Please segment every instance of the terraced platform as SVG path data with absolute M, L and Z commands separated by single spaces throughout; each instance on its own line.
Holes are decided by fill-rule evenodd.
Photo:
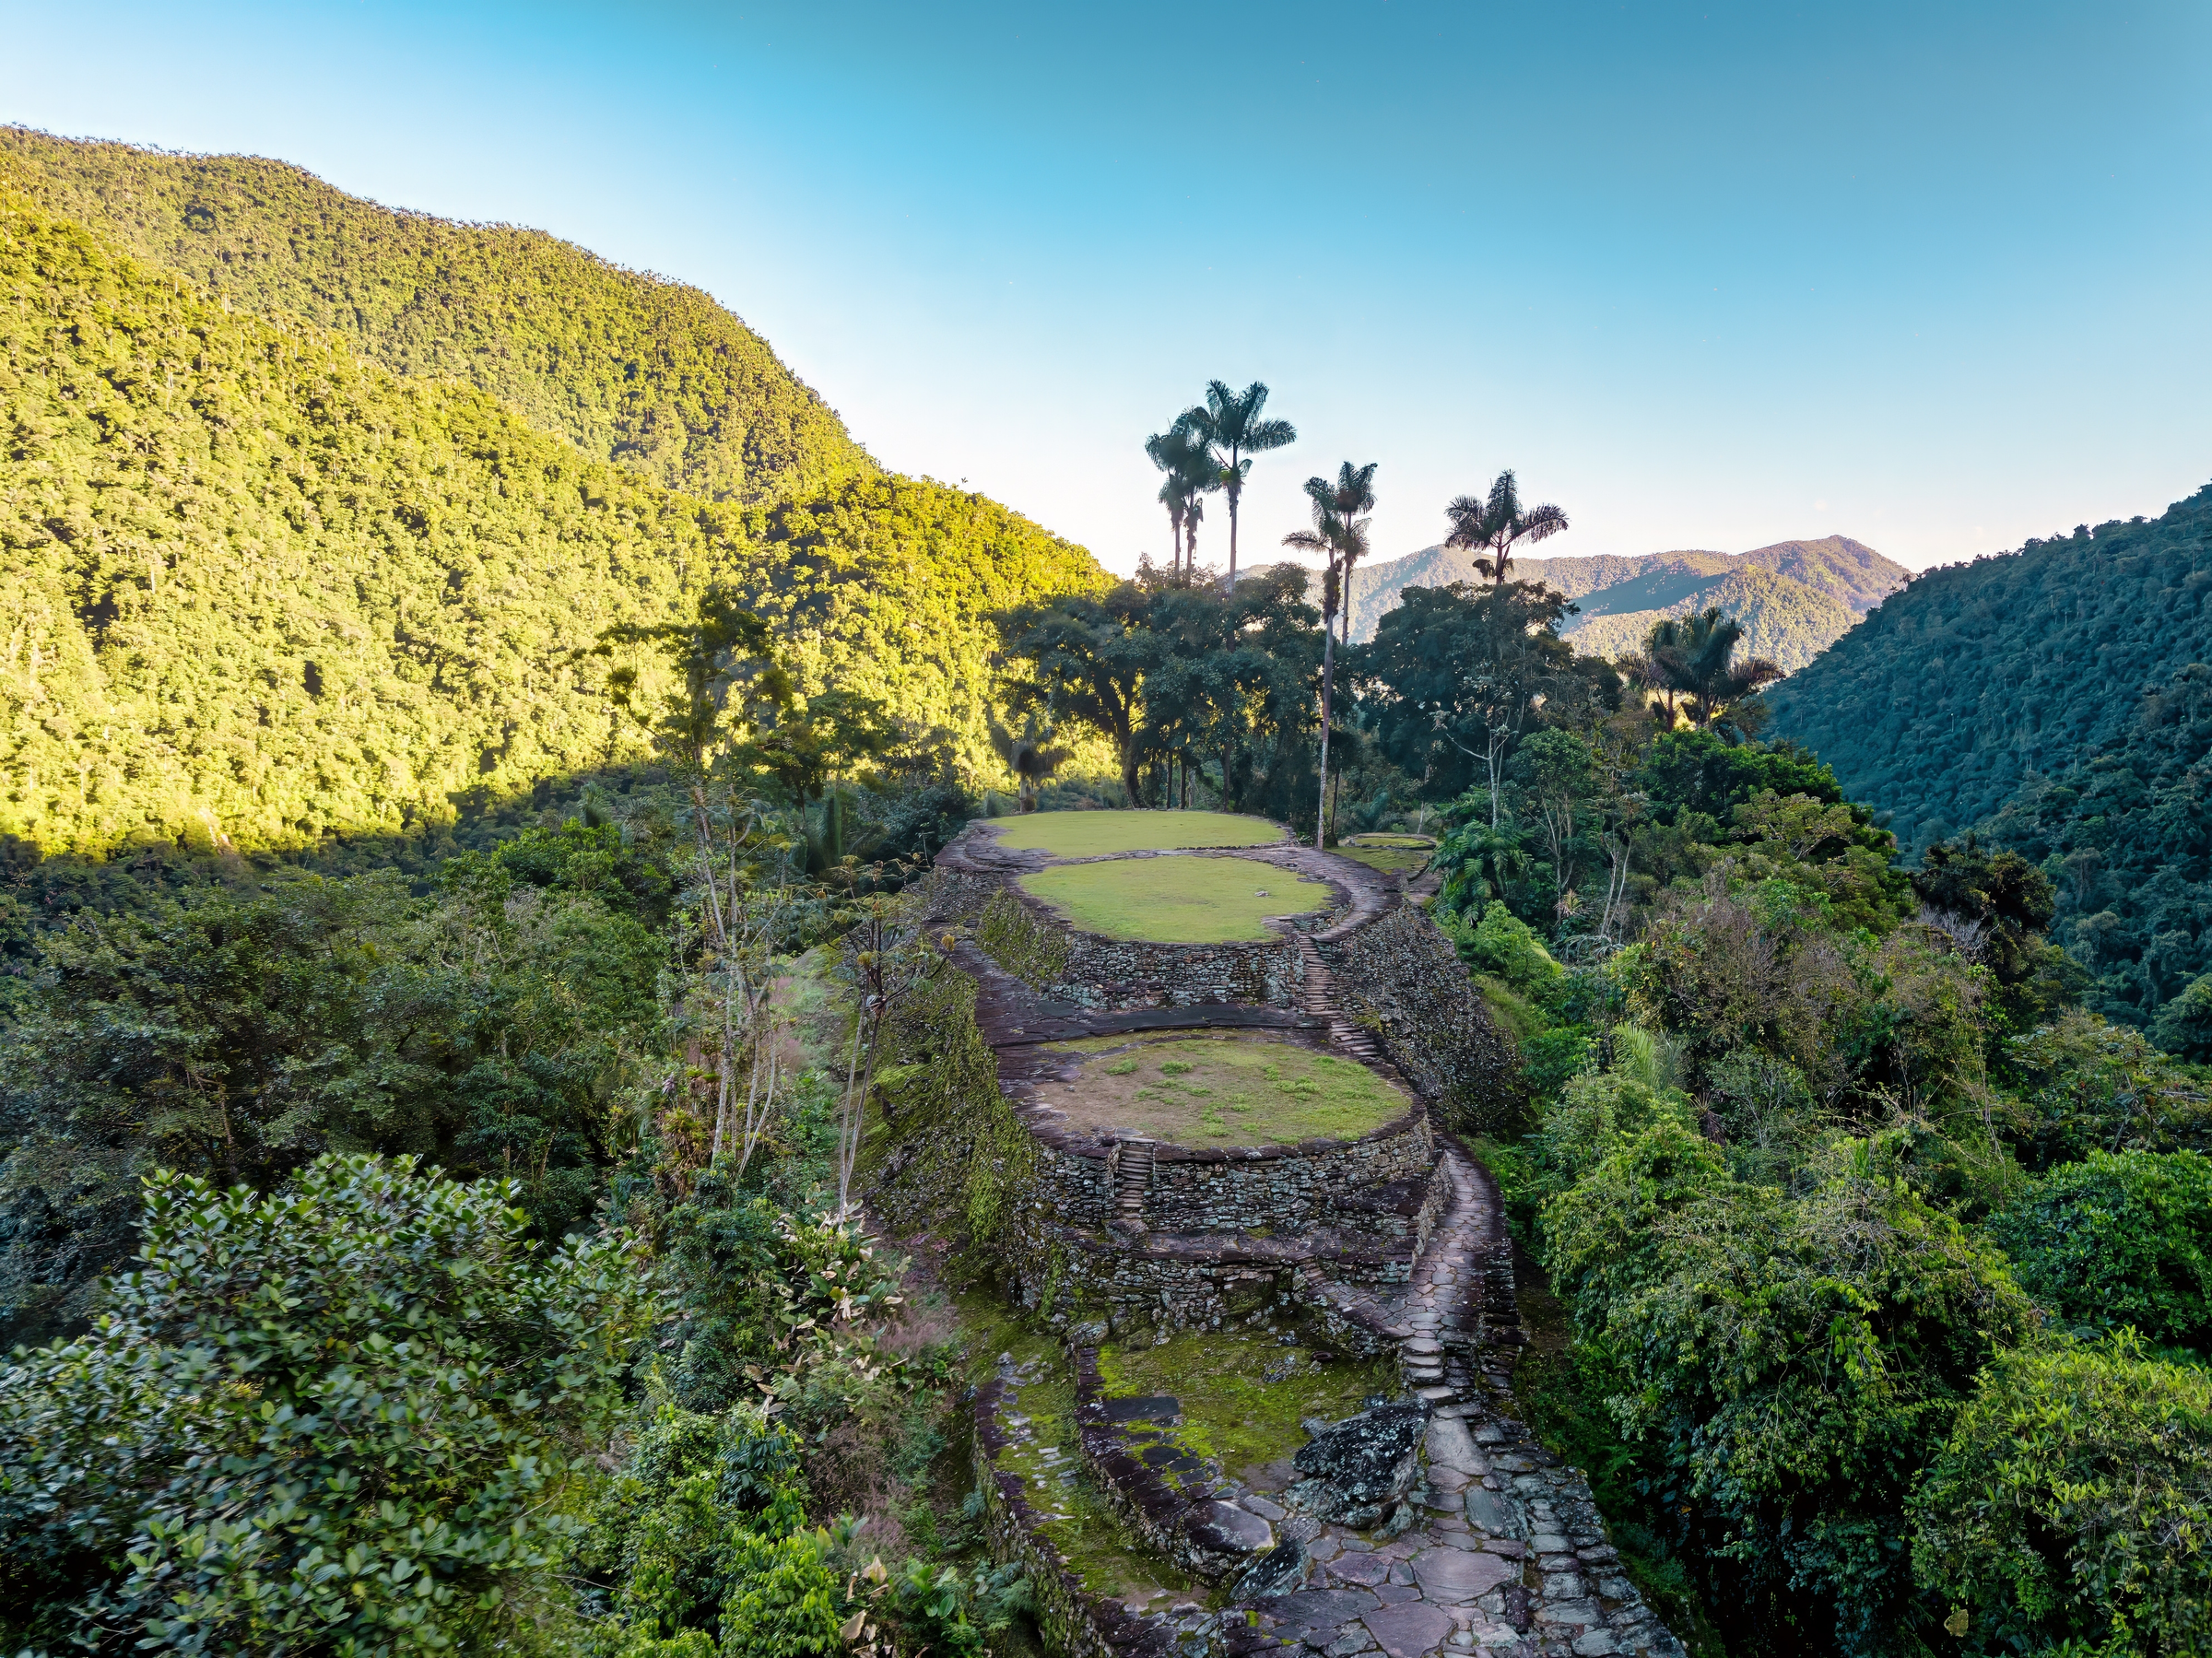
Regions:
M 1522 1335 L 1499 1199 L 1488 1171 L 1431 1117 L 1480 1111 L 1479 1089 L 1509 1083 L 1497 1037 L 1451 949 L 1404 886 L 1425 849 L 1384 845 L 1367 860 L 1320 853 L 1218 814 L 1067 814 L 972 828 L 941 855 L 935 915 L 966 928 L 951 955 L 976 982 L 976 1017 L 1034 1153 L 1007 1270 L 1014 1296 L 1063 1334 L 1067 1367 L 1010 1359 L 975 1401 L 977 1453 L 1000 1549 L 1044 1573 L 1057 1640 L 1086 1658 L 1231 1658 L 1302 1644 L 1336 1657 L 1680 1652 L 1622 1576 L 1580 1475 L 1559 1467 L 1511 1417 L 1509 1380 Z M 1099 1492 L 1154 1570 L 1081 1565 L 1053 1540 L 1069 1523 L 1052 1491 L 1065 1479 Z M 1183 872 L 1210 864 L 1216 886 L 1266 897 L 1310 887 L 1305 903 L 1243 916 L 1253 935 L 1182 938 L 1175 911 Z M 1065 897 L 1071 874 L 1112 896 L 1119 932 L 1086 930 Z M 1026 1400 L 1073 1391 L 1046 1473 Z

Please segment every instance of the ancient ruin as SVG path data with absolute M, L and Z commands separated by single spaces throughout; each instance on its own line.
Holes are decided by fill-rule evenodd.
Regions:
M 887 1202 L 957 1204 L 990 1243 L 1005 1292 L 1058 1346 L 1007 1355 L 972 1401 L 974 1452 L 997 1552 L 1030 1564 L 1053 1642 L 1079 1655 L 1242 1654 L 1302 1644 L 1330 1654 L 1680 1652 L 1622 1572 L 1580 1473 L 1559 1464 L 1512 1416 L 1511 1373 L 1521 1341 L 1511 1251 L 1491 1178 L 1453 1132 L 1511 1116 L 1513 1062 L 1451 947 L 1394 868 L 1297 845 L 1247 818 L 1216 837 L 1149 813 L 1169 846 L 1140 845 L 1144 829 L 1073 816 L 1068 832 L 1127 849 L 1059 856 L 1031 817 L 1012 847 L 982 820 L 938 856 L 929 912 L 973 994 L 933 1014 L 947 1076 L 968 1077 L 971 1098 L 902 1105 L 882 1183 Z M 1217 937 L 1174 944 L 1144 937 L 1147 896 L 1167 860 L 1218 860 L 1225 866 L 1160 885 L 1236 900 Z M 1118 935 L 1075 927 L 1041 895 L 1077 889 Z M 1183 937 L 1210 926 L 1202 906 L 1174 911 Z M 1252 937 L 1249 894 L 1280 907 Z M 1080 882 L 1024 880 L 1045 871 L 1093 865 Z

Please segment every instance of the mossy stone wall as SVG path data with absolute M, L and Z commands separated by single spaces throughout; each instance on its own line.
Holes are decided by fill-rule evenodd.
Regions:
M 1316 940 L 1339 1004 L 1350 1018 L 1373 1034 L 1387 1058 L 1437 1110 L 1443 1126 L 1463 1133 L 1514 1132 L 1525 1106 L 1524 1089 L 1512 1043 L 1492 1020 L 1451 941 L 1423 909 L 1405 903 L 1340 938 Z

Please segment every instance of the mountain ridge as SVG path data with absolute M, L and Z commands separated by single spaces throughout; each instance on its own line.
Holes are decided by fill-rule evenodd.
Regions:
M 710 500 L 756 501 L 882 473 L 824 401 L 780 360 L 767 341 L 702 290 L 660 276 L 629 270 L 546 232 L 511 225 L 462 223 L 355 197 L 293 164 L 257 157 L 176 154 L 0 125 L 0 179 L 124 252 L 260 315 L 292 317 L 340 335 L 364 358 L 407 377 L 458 379 L 501 399 L 531 424 L 665 487 Z
M 1638 556 L 1594 555 L 1555 559 L 1514 559 L 1511 570 L 1517 579 L 1544 582 L 1574 601 L 1580 613 L 1563 622 L 1560 632 L 1585 653 L 1615 656 L 1637 648 L 1653 621 L 1716 605 L 1744 623 L 1756 639 L 1744 647 L 1752 653 L 1768 655 L 1789 671 L 1801 666 L 1908 577 L 1905 570 L 1861 542 L 1841 535 L 1815 540 L 1793 539 L 1735 554 L 1689 548 Z M 1479 580 L 1473 554 L 1439 546 L 1355 571 L 1351 597 L 1353 638 L 1367 640 L 1404 587 Z
M 770 623 L 809 696 L 833 688 L 880 698 L 918 739 L 938 726 L 969 768 L 991 763 L 986 720 L 997 670 L 989 611 L 1107 580 L 1090 554 L 983 497 L 879 472 L 751 504 L 683 495 L 536 427 L 501 400 L 453 378 L 398 374 L 302 319 L 241 309 L 0 185 L 0 587 L 17 599 L 0 637 L 0 829 L 46 852 L 105 854 L 145 841 L 277 852 L 356 834 L 436 835 L 474 800 L 526 796 L 544 783 L 641 758 L 641 746 L 598 694 L 600 665 L 576 654 L 614 622 L 658 622 L 684 613 L 708 581 L 728 581 Z M 662 665 L 639 661 L 651 697 Z
M 2053 876 L 2059 906 L 2053 931 L 2098 982 L 2091 1002 L 2109 1016 L 2144 1024 L 2195 974 L 2212 970 L 2212 484 L 2150 520 L 2138 516 L 2024 544 L 2019 550 L 1924 571 L 1862 620 L 1817 662 L 1768 693 L 1774 735 L 1815 748 L 1853 796 L 1881 809 L 1910 853 L 1967 831 L 2026 855 Z

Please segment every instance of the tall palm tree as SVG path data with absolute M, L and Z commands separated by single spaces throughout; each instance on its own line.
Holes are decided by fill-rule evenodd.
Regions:
M 1240 394 L 1220 380 L 1214 380 L 1206 387 L 1204 404 L 1186 411 L 1177 423 L 1180 428 L 1195 435 L 1212 450 L 1220 485 L 1227 491 L 1230 518 L 1229 584 L 1234 587 L 1238 553 L 1238 519 L 1241 490 L 1250 474 L 1252 456 L 1287 446 L 1297 440 L 1295 429 L 1286 420 L 1261 417 L 1269 392 L 1266 385 L 1255 381 Z
M 1334 483 L 1320 477 L 1310 478 L 1305 486 L 1308 496 L 1317 501 L 1324 500 L 1339 518 L 1349 522 L 1372 510 L 1376 501 L 1371 481 L 1379 464 L 1373 462 L 1358 467 L 1348 461 L 1340 464 L 1339 473 Z M 1364 546 L 1358 551 L 1342 553 L 1341 632 L 1343 641 L 1347 647 L 1353 567 L 1365 550 Z
M 1322 555 L 1325 560 L 1323 613 L 1324 638 L 1321 710 L 1320 794 L 1315 846 L 1324 850 L 1327 827 L 1329 734 L 1333 711 L 1333 672 L 1335 640 L 1335 620 L 1342 590 L 1342 574 L 1370 551 L 1369 518 L 1344 514 L 1337 510 L 1335 489 L 1327 480 L 1315 476 L 1306 485 L 1313 517 L 1313 529 L 1287 534 L 1282 544 L 1297 550 Z M 1371 508 L 1373 497 L 1369 486 L 1374 467 L 1355 468 L 1346 462 L 1339 477 L 1348 484 L 1357 479 L 1357 496 Z
M 1732 704 L 1761 686 L 1783 676 L 1783 672 L 1772 661 L 1755 657 L 1738 664 L 1732 659 L 1744 632 L 1742 625 L 1714 607 L 1679 618 L 1661 618 L 1649 632 L 1636 676 L 1664 692 L 1670 721 L 1678 697 L 1685 699 L 1691 720 L 1700 727 L 1710 727 Z
M 1209 446 L 1179 422 L 1167 431 L 1146 439 L 1146 453 L 1166 476 L 1158 497 L 1170 512 L 1173 539 L 1171 568 L 1189 568 L 1184 562 L 1185 546 L 1194 555 L 1195 530 L 1199 516 L 1197 497 L 1221 487 Z
M 1570 527 L 1564 511 L 1550 503 L 1524 509 L 1519 498 L 1515 473 L 1510 469 L 1500 472 L 1486 498 L 1469 495 L 1456 498 L 1445 509 L 1453 529 L 1444 545 L 1456 549 L 1482 549 L 1491 556 L 1487 564 L 1477 561 L 1493 582 L 1502 586 L 1515 547 L 1541 541 Z

